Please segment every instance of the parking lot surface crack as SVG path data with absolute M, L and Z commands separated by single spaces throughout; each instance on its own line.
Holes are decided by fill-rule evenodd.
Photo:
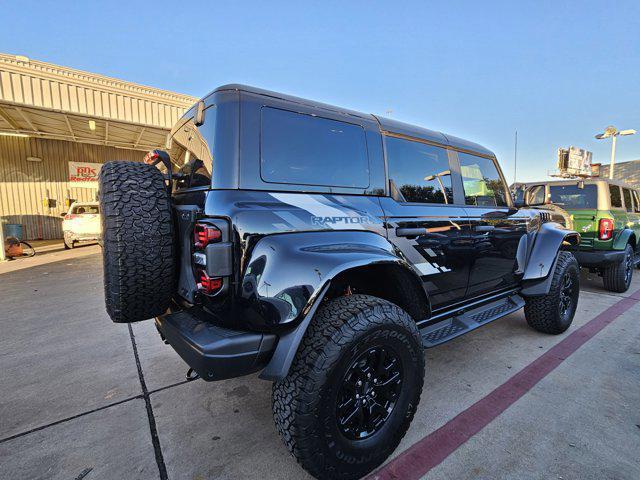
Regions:
M 156 423 L 150 399 L 149 392 L 146 385 L 140 361 L 134 333 L 130 323 L 128 324 L 128 328 L 131 340 L 137 369 L 142 391 L 142 395 L 144 399 L 147 413 L 153 447 L 156 461 L 159 471 L 160 480 L 167 480 L 168 478 L 166 467 L 164 460 L 158 435 Z

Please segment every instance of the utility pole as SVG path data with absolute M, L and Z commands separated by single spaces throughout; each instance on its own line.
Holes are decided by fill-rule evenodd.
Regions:
M 513 183 L 515 184 L 516 183 L 517 173 L 517 155 L 518 137 L 517 128 L 515 131 L 515 135 L 514 156 L 514 178 Z
M 614 170 L 615 164 L 615 157 L 616 147 L 617 135 L 614 135 L 612 138 L 611 160 L 610 164 L 609 173 L 609 179 L 613 179 Z

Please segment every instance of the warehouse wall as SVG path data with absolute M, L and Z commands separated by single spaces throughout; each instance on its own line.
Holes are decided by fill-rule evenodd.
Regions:
M 640 160 L 621 162 L 616 164 L 614 170 L 614 179 L 623 181 L 633 187 L 640 188 Z M 610 165 L 604 163 L 600 168 L 600 176 L 603 178 L 608 178 Z
M 17 223 L 23 225 L 25 239 L 49 239 L 62 238 L 61 213 L 67 210 L 65 203 L 67 197 L 84 201 L 95 200 L 96 189 L 74 187 L 68 181 L 68 161 L 75 161 L 101 163 L 110 160 L 124 160 L 141 161 L 145 152 L 141 151 L 63 141 L 0 136 L 0 219 L 7 223 Z M 56 206 L 50 209 L 43 204 L 45 197 L 56 200 Z M 28 162 L 27 157 L 41 158 L 42 162 Z

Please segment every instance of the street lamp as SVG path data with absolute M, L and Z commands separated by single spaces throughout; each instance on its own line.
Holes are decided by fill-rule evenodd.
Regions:
M 617 136 L 621 136 L 632 135 L 636 133 L 636 130 L 630 129 L 620 131 L 612 126 L 608 126 L 603 133 L 595 135 L 595 139 L 603 139 L 611 137 L 612 139 L 611 162 L 609 170 L 609 179 L 613 179 L 615 160 L 616 142 Z

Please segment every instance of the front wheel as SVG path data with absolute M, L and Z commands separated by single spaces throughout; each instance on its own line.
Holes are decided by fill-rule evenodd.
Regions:
M 550 289 L 546 295 L 526 298 L 525 309 L 525 316 L 528 324 L 537 331 L 550 334 L 560 334 L 567 330 L 572 323 L 577 307 L 579 295 L 579 265 L 574 256 L 568 252 L 560 251 L 557 260 Z
M 287 447 L 301 465 L 316 478 L 349 479 L 360 478 L 382 463 L 394 450 L 406 432 L 419 402 L 424 376 L 424 357 L 420 334 L 414 322 L 408 314 L 396 305 L 375 297 L 357 294 L 341 297 L 330 301 L 320 309 L 310 324 L 286 378 L 273 385 L 273 412 L 276 425 Z

